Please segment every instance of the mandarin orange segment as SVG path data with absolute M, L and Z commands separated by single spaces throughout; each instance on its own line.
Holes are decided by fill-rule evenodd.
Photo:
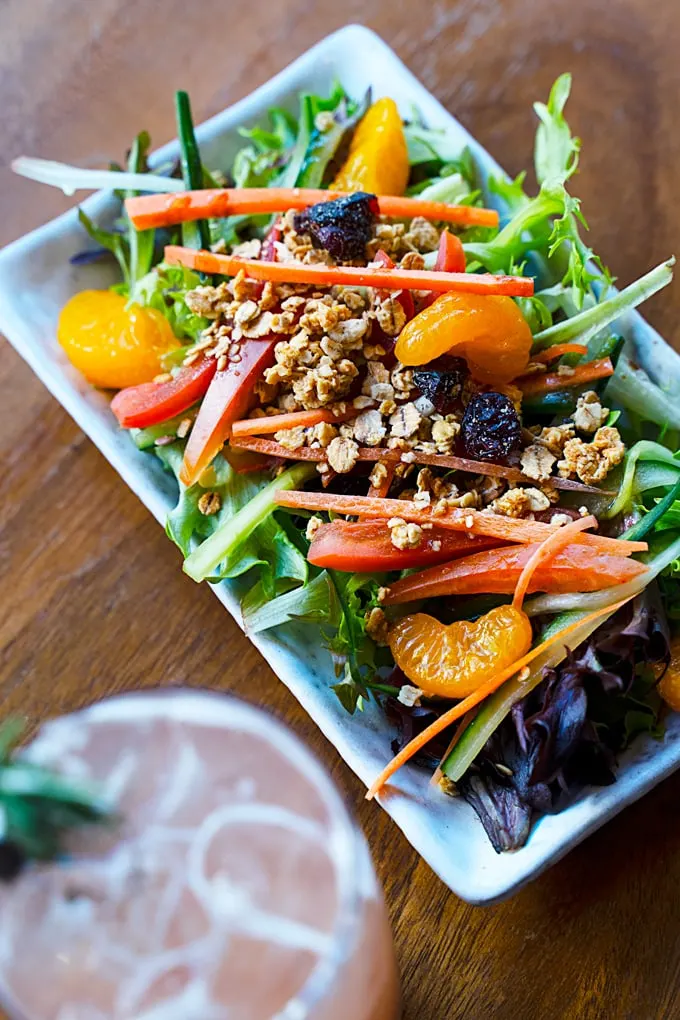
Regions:
M 409 172 L 408 152 L 401 118 L 394 100 L 384 97 L 373 104 L 360 122 L 355 132 L 347 159 L 330 187 L 342 191 L 364 191 L 379 195 L 402 195 L 407 187 Z
M 532 344 L 532 335 L 528 325 L 516 303 L 510 297 L 448 292 L 443 294 L 406 324 L 398 339 L 395 350 L 396 356 L 403 365 L 413 366 L 425 364 L 446 353 L 451 353 L 464 357 L 474 377 L 482 383 L 499 384 L 507 383 L 526 370 Z
M 104 388 L 119 389 L 150 381 L 161 372 L 161 356 L 179 345 L 166 318 L 156 310 L 128 303 L 125 297 L 110 291 L 87 290 L 76 294 L 63 308 L 58 321 L 57 337 L 69 360 L 93 385 Z
M 465 697 L 472 693 L 483 683 L 524 655 L 532 644 L 531 624 L 525 613 L 510 606 L 499 606 L 473 622 L 467 621 L 455 622 L 447 626 L 427 614 L 418 613 L 404 617 L 394 625 L 390 633 L 389 645 L 396 663 L 412 683 L 429 695 L 457 699 Z

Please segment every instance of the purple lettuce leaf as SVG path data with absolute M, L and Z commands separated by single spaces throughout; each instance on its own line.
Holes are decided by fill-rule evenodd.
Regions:
M 661 702 L 656 687 L 670 659 L 670 636 L 655 584 L 622 609 L 569 656 L 559 668 L 547 671 L 542 683 L 512 710 L 458 785 L 459 793 L 475 808 L 496 851 L 520 848 L 528 839 L 531 818 L 536 814 L 560 812 L 585 785 L 608 785 L 615 781 L 616 756 L 642 731 L 657 736 Z

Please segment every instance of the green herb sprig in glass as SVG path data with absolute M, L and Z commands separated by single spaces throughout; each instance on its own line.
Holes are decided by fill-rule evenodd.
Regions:
M 0 725 L 0 880 L 7 881 L 14 879 L 29 860 L 44 861 L 56 859 L 63 853 L 63 839 L 67 832 L 84 826 L 112 821 L 113 817 L 109 807 L 94 790 L 61 776 L 57 772 L 18 757 L 17 748 L 25 726 L 20 720 L 10 719 Z

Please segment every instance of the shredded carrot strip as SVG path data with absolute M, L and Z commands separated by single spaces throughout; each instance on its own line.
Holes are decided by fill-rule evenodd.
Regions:
M 443 774 L 441 766 L 443 762 L 447 759 L 451 752 L 458 743 L 467 728 L 476 716 L 479 709 L 477 705 L 467 712 L 460 722 L 456 729 L 454 734 L 430 780 L 430 785 L 437 786 Z
M 515 379 L 515 384 L 521 389 L 524 396 L 532 396 L 553 391 L 575 387 L 594 380 L 611 376 L 614 372 L 614 367 L 609 357 L 573 367 L 571 374 L 550 373 L 526 376 Z
M 363 517 L 398 517 L 417 523 L 431 523 L 453 530 L 485 535 L 507 541 L 525 544 L 542 541 L 546 536 L 558 530 L 559 526 L 518 518 L 512 518 L 471 509 L 452 509 L 440 515 L 433 513 L 430 507 L 424 508 L 409 500 L 385 499 L 297 490 L 278 491 L 274 499 L 278 505 L 292 508 L 319 511 L 331 511 L 339 514 Z M 596 535 L 582 534 L 576 540 L 622 557 L 647 550 L 647 544 L 643 542 L 633 542 Z
M 531 277 L 497 276 L 492 274 L 454 273 L 422 270 L 390 269 L 379 267 L 331 266 L 320 264 L 307 265 L 297 261 L 273 262 L 250 259 L 175 246 L 166 246 L 165 261 L 172 265 L 181 265 L 204 273 L 234 276 L 242 269 L 249 278 L 277 283 L 310 284 L 317 286 L 343 285 L 402 290 L 427 290 L 439 292 L 454 291 L 487 295 L 532 296 L 535 283 Z
M 528 665 L 551 646 L 566 639 L 580 627 L 601 617 L 616 611 L 630 599 L 625 599 L 618 603 L 595 611 L 579 621 L 573 623 L 541 643 L 508 667 L 486 681 L 475 691 L 446 712 L 405 746 L 388 764 L 371 785 L 366 795 L 366 799 L 371 800 L 380 791 L 387 781 L 423 747 L 432 739 L 483 701 L 505 682 Z
M 302 210 L 311 205 L 343 197 L 351 193 L 333 190 L 272 188 L 206 189 L 202 190 L 148 195 L 125 199 L 126 212 L 137 230 L 164 227 L 195 220 L 245 214 L 264 214 L 284 212 L 290 209 Z M 379 214 L 394 218 L 404 219 L 418 216 L 433 220 L 471 226 L 497 226 L 499 221 L 498 213 L 492 209 L 443 203 L 399 196 L 377 196 Z
M 276 415 L 266 416 L 238 421 L 232 425 L 232 437 L 251 436 L 263 434 L 270 434 L 298 427 L 312 427 L 323 422 L 330 423 L 347 421 L 359 413 L 354 409 L 350 412 L 343 415 L 336 415 L 332 411 L 323 409 L 298 411 Z
M 521 610 L 524 598 L 528 590 L 532 578 L 538 567 L 548 559 L 553 557 L 570 542 L 575 534 L 589 528 L 597 528 L 598 524 L 597 518 L 591 515 L 570 522 L 546 537 L 532 554 L 520 573 L 515 590 L 512 604 L 515 609 Z
M 300 447 L 292 451 L 273 440 L 266 439 L 259 436 L 243 435 L 233 435 L 231 440 L 230 445 L 237 449 L 247 450 L 291 460 L 305 460 L 319 462 L 327 459 L 326 451 L 319 447 Z
M 555 345 L 531 357 L 531 361 L 546 364 L 566 354 L 573 353 L 583 355 L 587 354 L 588 348 L 583 344 L 569 342 Z
M 484 474 L 496 477 L 500 477 L 516 482 L 527 482 L 531 481 L 516 468 L 449 455 L 428 453 L 413 450 L 414 463 L 427 465 L 475 474 Z M 231 445 L 235 448 L 251 450 L 270 456 L 294 460 L 305 459 L 319 462 L 327 458 L 323 449 L 302 447 L 292 451 L 273 441 L 234 431 Z M 359 448 L 358 459 L 362 461 L 377 461 L 392 462 L 395 466 L 401 461 L 402 451 L 385 449 L 376 447 Z M 550 479 L 554 487 L 566 490 L 601 495 L 616 495 L 614 493 L 556 476 Z M 263 418 L 252 421 L 266 423 L 269 419 Z

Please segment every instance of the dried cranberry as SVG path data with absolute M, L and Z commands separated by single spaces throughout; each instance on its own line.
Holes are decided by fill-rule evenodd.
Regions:
M 372 235 L 372 228 L 378 213 L 378 202 L 375 195 L 361 192 L 357 192 L 345 197 L 314 205 L 297 214 L 294 219 L 295 229 L 300 233 L 308 233 L 315 247 L 327 250 L 333 258 L 339 261 L 350 261 L 366 258 L 366 246 Z
M 386 354 L 382 355 L 376 354 L 375 357 L 381 361 L 387 367 L 392 368 L 396 362 L 394 354 L 397 338 L 388 336 L 381 328 L 377 320 L 373 320 L 371 327 L 371 334 L 370 341 L 371 345 L 381 346 Z M 357 395 L 362 391 L 360 386 Z
M 423 396 L 429 399 L 440 414 L 451 414 L 460 405 L 463 386 L 468 373 L 466 363 L 462 358 L 445 355 L 422 367 L 414 370 L 413 375 L 414 384 Z
M 333 493 L 342 495 L 359 496 L 365 496 L 368 485 L 368 473 L 370 465 L 360 463 L 351 473 L 336 474 L 326 486 L 324 483 L 324 488 Z
M 467 405 L 462 423 L 461 435 L 466 454 L 470 457 L 478 460 L 497 461 L 504 459 L 512 452 L 520 448 L 522 440 L 522 428 L 518 414 L 511 400 L 505 395 L 495 392 L 486 392 L 475 395 Z
M 259 257 L 261 261 L 265 261 L 272 262 L 276 261 L 276 243 L 280 242 L 281 238 L 281 229 L 278 221 L 269 231 L 262 243 Z

